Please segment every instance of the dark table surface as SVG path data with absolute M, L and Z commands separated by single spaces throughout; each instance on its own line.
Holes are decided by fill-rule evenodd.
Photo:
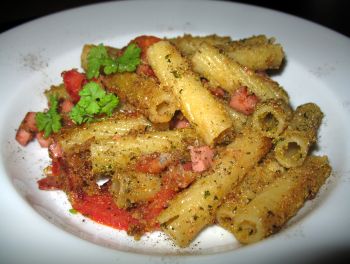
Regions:
M 308 0 L 300 1 L 296 0 L 292 1 L 281 1 L 248 0 L 244 1 L 235 1 L 254 5 L 261 6 L 291 14 L 310 20 L 350 37 L 350 28 L 348 20 L 349 14 L 350 1 L 342 0 Z M 12 28 L 23 23 L 27 22 L 45 15 L 75 7 L 81 6 L 94 3 L 103 2 L 96 0 L 71 0 L 49 1 L 27 1 L 24 3 L 19 3 L 16 1 L 12 1 L 6 4 L 2 5 L 2 10 L 0 18 L 0 33 Z

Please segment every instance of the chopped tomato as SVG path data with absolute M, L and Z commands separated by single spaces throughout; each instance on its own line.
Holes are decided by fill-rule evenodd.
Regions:
M 258 102 L 259 102 L 259 98 L 254 94 L 249 94 L 248 91 L 247 87 L 243 86 L 234 92 L 229 103 L 230 107 L 246 115 L 249 115 L 253 113 Z
M 16 140 L 20 145 L 25 146 L 34 138 L 34 134 L 25 130 L 24 128 L 19 128 L 16 134 Z
M 141 157 L 139 161 L 136 164 L 136 165 L 135 169 L 140 172 L 157 174 L 161 172 L 167 168 L 167 167 L 172 161 L 170 154 L 162 153 L 163 154 L 159 154 L 155 153 L 157 154 L 153 154 L 146 156 Z
M 78 102 L 80 98 L 79 93 L 82 88 L 83 84 L 86 82 L 86 78 L 85 74 L 81 73 L 74 69 L 68 71 L 64 71 L 62 74 L 63 79 L 66 90 L 70 96 L 74 103 Z
M 155 196 L 153 200 L 148 204 L 142 208 L 141 209 L 143 215 L 143 219 L 147 221 L 147 225 L 150 227 L 154 227 L 158 224 L 156 220 L 156 219 L 161 212 L 167 207 L 170 200 L 175 196 L 176 192 L 176 191 L 170 189 L 164 188 L 162 188 Z
M 190 146 L 189 149 L 192 163 L 192 167 L 193 171 L 197 172 L 201 172 L 206 170 L 211 167 L 213 158 L 214 156 L 214 150 L 207 146 L 196 147 Z
M 48 148 L 52 141 L 52 139 L 50 137 L 46 138 L 44 136 L 44 132 L 40 132 L 36 134 L 36 139 L 37 139 L 39 143 L 42 148 Z
M 129 225 L 135 225 L 139 222 L 132 217 L 131 213 L 123 209 L 118 208 L 114 202 L 113 197 L 108 193 L 101 193 L 93 195 L 71 193 L 70 195 L 72 199 L 72 207 L 76 210 L 82 214 L 87 216 L 93 220 L 99 223 L 115 228 L 123 230 L 128 230 Z
M 146 60 L 146 54 L 148 47 L 155 43 L 160 41 L 161 39 L 157 37 L 153 36 L 141 35 L 143 36 L 140 36 L 131 41 L 131 43 L 136 43 L 141 49 L 141 58 L 144 60 Z

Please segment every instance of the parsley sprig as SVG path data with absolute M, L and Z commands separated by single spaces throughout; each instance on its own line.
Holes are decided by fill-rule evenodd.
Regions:
M 97 45 L 99 46 L 92 47 L 88 54 L 87 59 L 87 65 L 88 67 L 87 72 L 87 76 L 89 79 L 98 77 L 102 68 L 104 73 L 108 75 L 113 73 L 120 72 L 131 72 L 135 71 L 137 67 L 140 63 L 140 58 L 141 50 L 136 44 L 132 43 L 133 44 L 128 45 L 123 54 L 119 58 L 114 59 L 109 56 L 106 47 L 102 44 Z
M 61 117 L 57 111 L 58 109 L 58 101 L 57 97 L 53 96 L 49 97 L 50 106 L 49 110 L 46 112 L 38 112 L 35 117 L 37 126 L 39 131 L 44 131 L 44 137 L 46 138 L 53 132 L 58 132 L 61 128 Z
M 111 115 L 113 111 L 119 102 L 119 98 L 111 93 L 107 93 L 98 83 L 90 82 L 85 84 L 83 88 L 79 93 L 80 99 L 70 112 L 70 118 L 77 124 L 81 124 L 86 122 L 90 122 L 94 120 L 94 116 L 98 114 L 104 114 Z

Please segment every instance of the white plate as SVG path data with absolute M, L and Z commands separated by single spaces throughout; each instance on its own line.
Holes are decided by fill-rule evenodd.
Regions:
M 1 152 L 0 175 L 0 222 L 1 260 L 5 263 L 118 263 L 132 262 L 159 263 L 197 262 L 206 263 L 249 262 L 270 263 L 286 261 L 294 262 L 314 258 L 318 259 L 350 248 L 350 191 L 349 140 L 350 128 L 348 115 L 350 111 L 349 72 L 350 39 L 313 23 L 288 15 L 265 9 L 235 3 L 196 1 L 178 2 L 129 1 L 108 3 L 70 10 L 39 19 L 6 32 L 0 35 L 0 71 L 1 79 L 0 98 Z M 39 111 L 45 106 L 43 91 L 53 84 L 59 83 L 61 70 L 79 67 L 79 54 L 84 43 L 102 43 L 117 46 L 125 45 L 130 39 L 142 34 L 153 34 L 159 36 L 176 36 L 184 33 L 229 35 L 236 39 L 258 34 L 273 36 L 282 44 L 287 56 L 287 63 L 282 73 L 273 77 L 289 92 L 293 106 L 310 101 L 317 102 L 325 113 L 317 153 L 329 155 L 334 172 L 316 199 L 308 203 L 289 224 L 287 228 L 271 238 L 250 246 L 240 247 L 231 235 L 216 226 L 204 231 L 189 249 L 179 250 L 159 233 L 144 237 L 140 242 L 135 242 L 123 233 L 88 221 L 82 222 L 83 217 L 68 213 L 70 206 L 61 192 L 44 192 L 37 189 L 36 180 L 42 177 L 42 168 L 48 163 L 47 152 L 34 143 L 25 148 L 18 147 L 14 139 L 15 131 L 27 110 Z

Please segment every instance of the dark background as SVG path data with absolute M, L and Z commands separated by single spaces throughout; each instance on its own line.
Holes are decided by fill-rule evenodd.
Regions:
M 348 20 L 350 12 L 349 13 L 350 1 L 344 0 L 310 0 L 300 1 L 296 0 L 292 1 L 284 0 L 268 1 L 247 0 L 245 1 L 233 1 L 261 6 L 291 14 L 310 20 L 339 32 L 349 37 L 350 37 L 350 28 Z M 75 7 L 81 6 L 94 3 L 103 2 L 96 0 L 67 0 L 53 1 L 48 0 L 44 1 L 27 1 L 24 3 L 20 3 L 16 1 L 7 2 L 3 0 L 0 17 L 0 33 L 11 28 L 26 22 L 45 15 Z

